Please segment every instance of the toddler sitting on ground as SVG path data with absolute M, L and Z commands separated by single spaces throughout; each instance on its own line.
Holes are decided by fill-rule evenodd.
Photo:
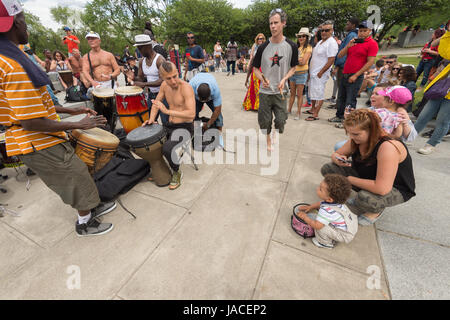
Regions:
M 347 178 L 341 175 L 333 174 L 325 175 L 325 179 L 322 181 L 317 189 L 317 194 L 322 201 L 312 205 L 300 207 L 296 215 L 315 230 L 315 237 L 312 241 L 317 247 L 332 249 L 336 242 L 341 242 L 348 243 L 352 241 L 357 232 L 358 226 L 358 217 L 350 211 L 345 204 L 351 193 L 351 185 Z M 319 209 L 318 214 L 306 213 L 314 209 Z

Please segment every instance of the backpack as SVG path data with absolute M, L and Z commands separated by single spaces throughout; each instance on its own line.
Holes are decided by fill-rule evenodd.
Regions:
M 68 102 L 78 102 L 85 101 L 87 100 L 81 91 L 79 86 L 71 86 L 66 90 L 66 94 L 65 101 Z
M 168 54 L 164 47 L 160 44 L 156 44 L 155 46 L 154 44 L 153 50 L 157 53 L 164 57 L 165 60 L 168 60 Z
M 114 156 L 110 162 L 103 168 L 101 170 L 94 174 L 93 178 L 96 184 L 100 198 L 102 202 L 108 202 L 116 200 L 121 195 L 125 194 L 135 186 L 145 177 L 150 173 L 150 166 L 147 161 L 140 159 L 135 159 L 125 158 L 118 156 Z

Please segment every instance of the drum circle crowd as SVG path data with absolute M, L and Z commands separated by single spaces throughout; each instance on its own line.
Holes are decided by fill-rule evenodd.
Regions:
M 201 120 L 199 115 L 205 103 L 211 111 L 211 118 L 199 123 L 204 131 L 213 128 L 221 130 L 224 126 L 220 88 L 212 75 L 202 72 L 206 60 L 202 48 L 196 44 L 195 33 L 185 34 L 189 45 L 186 52 L 184 78 L 179 61 L 159 50 L 152 33 L 145 32 L 134 37 L 134 45 L 141 56 L 138 62 L 128 54 L 125 68 L 120 66 L 115 56 L 101 48 L 101 36 L 93 30 L 84 36 L 91 49 L 84 57 L 79 56 L 78 40 L 67 26 L 64 42 L 69 47 L 69 59 L 61 52 L 56 52 L 47 72 L 56 70 L 66 87 L 73 82 L 86 88 L 86 95 L 94 102 L 94 110 L 86 108 L 68 109 L 56 103 L 48 76 L 38 66 L 48 67 L 48 61 L 35 61 L 21 52 L 17 45 L 27 45 L 28 37 L 25 16 L 19 3 L 13 0 L 14 9 L 6 11 L 4 1 L 0 0 L 0 123 L 5 127 L 2 154 L 6 164 L 11 157 L 16 157 L 39 176 L 49 188 L 58 194 L 64 202 L 79 211 L 75 229 L 78 236 L 101 235 L 112 230 L 113 224 L 99 221 L 99 217 L 114 210 L 116 202 L 102 203 L 91 175 L 104 167 L 122 142 L 115 135 L 119 122 L 126 136 L 123 140 L 135 154 L 149 162 L 152 170 L 148 179 L 158 186 L 174 190 L 180 187 L 182 178 L 179 158 L 175 151 L 182 141 L 175 132 L 182 129 L 193 138 L 195 121 Z M 290 88 L 289 112 L 297 96 L 301 99 L 304 91 L 312 101 L 312 109 L 305 111 L 309 116 L 306 121 L 316 121 L 324 99 L 325 84 L 335 70 L 340 72 L 338 110 L 345 110 L 344 118 L 329 119 L 340 123 L 350 137 L 331 156 L 332 162 L 321 168 L 324 179 L 316 189 L 320 202 L 295 206 L 292 218 L 292 229 L 304 237 L 313 237 L 313 243 L 320 248 L 332 248 L 339 242 L 349 243 L 355 237 L 359 225 L 371 225 L 381 217 L 385 209 L 406 202 L 415 196 L 415 181 L 411 158 L 406 143 L 412 132 L 407 114 L 398 111 L 413 99 L 410 94 L 392 86 L 378 92 L 387 102 L 369 109 L 356 110 L 355 99 L 367 71 L 373 66 L 378 47 L 372 37 L 373 25 L 368 21 L 350 20 L 348 31 L 356 30 L 354 38 L 345 40 L 340 47 L 333 34 L 333 21 L 325 21 L 314 35 L 307 27 L 300 27 L 296 44 L 283 35 L 288 15 L 281 9 L 273 9 L 268 18 L 271 36 L 257 35 L 251 54 L 246 85 L 249 89 L 242 109 L 257 111 L 260 130 L 264 132 L 269 153 L 278 141 L 277 134 L 285 134 L 285 124 L 288 118 L 286 95 Z M 60 122 L 57 113 L 86 114 L 79 122 Z M 387 130 L 388 123 L 405 128 L 396 140 Z M 222 51 L 219 41 L 215 48 L 216 68 L 218 68 Z M 127 87 L 118 87 L 117 78 L 122 72 L 126 76 Z M 299 98 L 295 120 L 300 120 L 302 103 Z M 340 58 L 340 68 L 334 66 L 336 58 Z M 379 109 L 387 110 L 383 119 Z M 341 63 L 345 55 L 348 63 Z

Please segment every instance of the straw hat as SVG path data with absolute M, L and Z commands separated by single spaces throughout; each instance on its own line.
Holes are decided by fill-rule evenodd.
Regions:
M 305 27 L 301 28 L 299 32 L 296 34 L 296 38 L 297 37 L 301 35 L 307 35 L 310 39 L 312 36 L 313 35 L 309 33 L 309 28 Z

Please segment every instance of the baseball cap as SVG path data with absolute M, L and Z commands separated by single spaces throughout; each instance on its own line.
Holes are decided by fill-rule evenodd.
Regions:
M 359 23 L 358 28 L 362 28 L 373 29 L 373 23 L 370 21 L 366 20 Z
M 66 25 L 63 29 L 65 30 L 63 31 L 70 31 L 72 30 L 68 27 Z
M 86 36 L 85 38 L 87 39 L 89 37 L 96 38 L 100 39 L 100 38 L 99 34 L 92 31 L 89 31 L 89 32 Z
M 13 24 L 14 18 L 14 16 L 22 12 L 23 10 L 20 4 L 17 0 L 0 0 L 0 31 L 1 33 L 8 32 L 11 28 Z
M 392 86 L 394 87 L 389 87 L 384 90 L 378 91 L 378 95 L 389 97 L 390 99 L 396 103 L 401 104 L 405 104 L 412 100 L 412 95 L 410 91 L 410 90 L 405 87 L 401 86 Z

